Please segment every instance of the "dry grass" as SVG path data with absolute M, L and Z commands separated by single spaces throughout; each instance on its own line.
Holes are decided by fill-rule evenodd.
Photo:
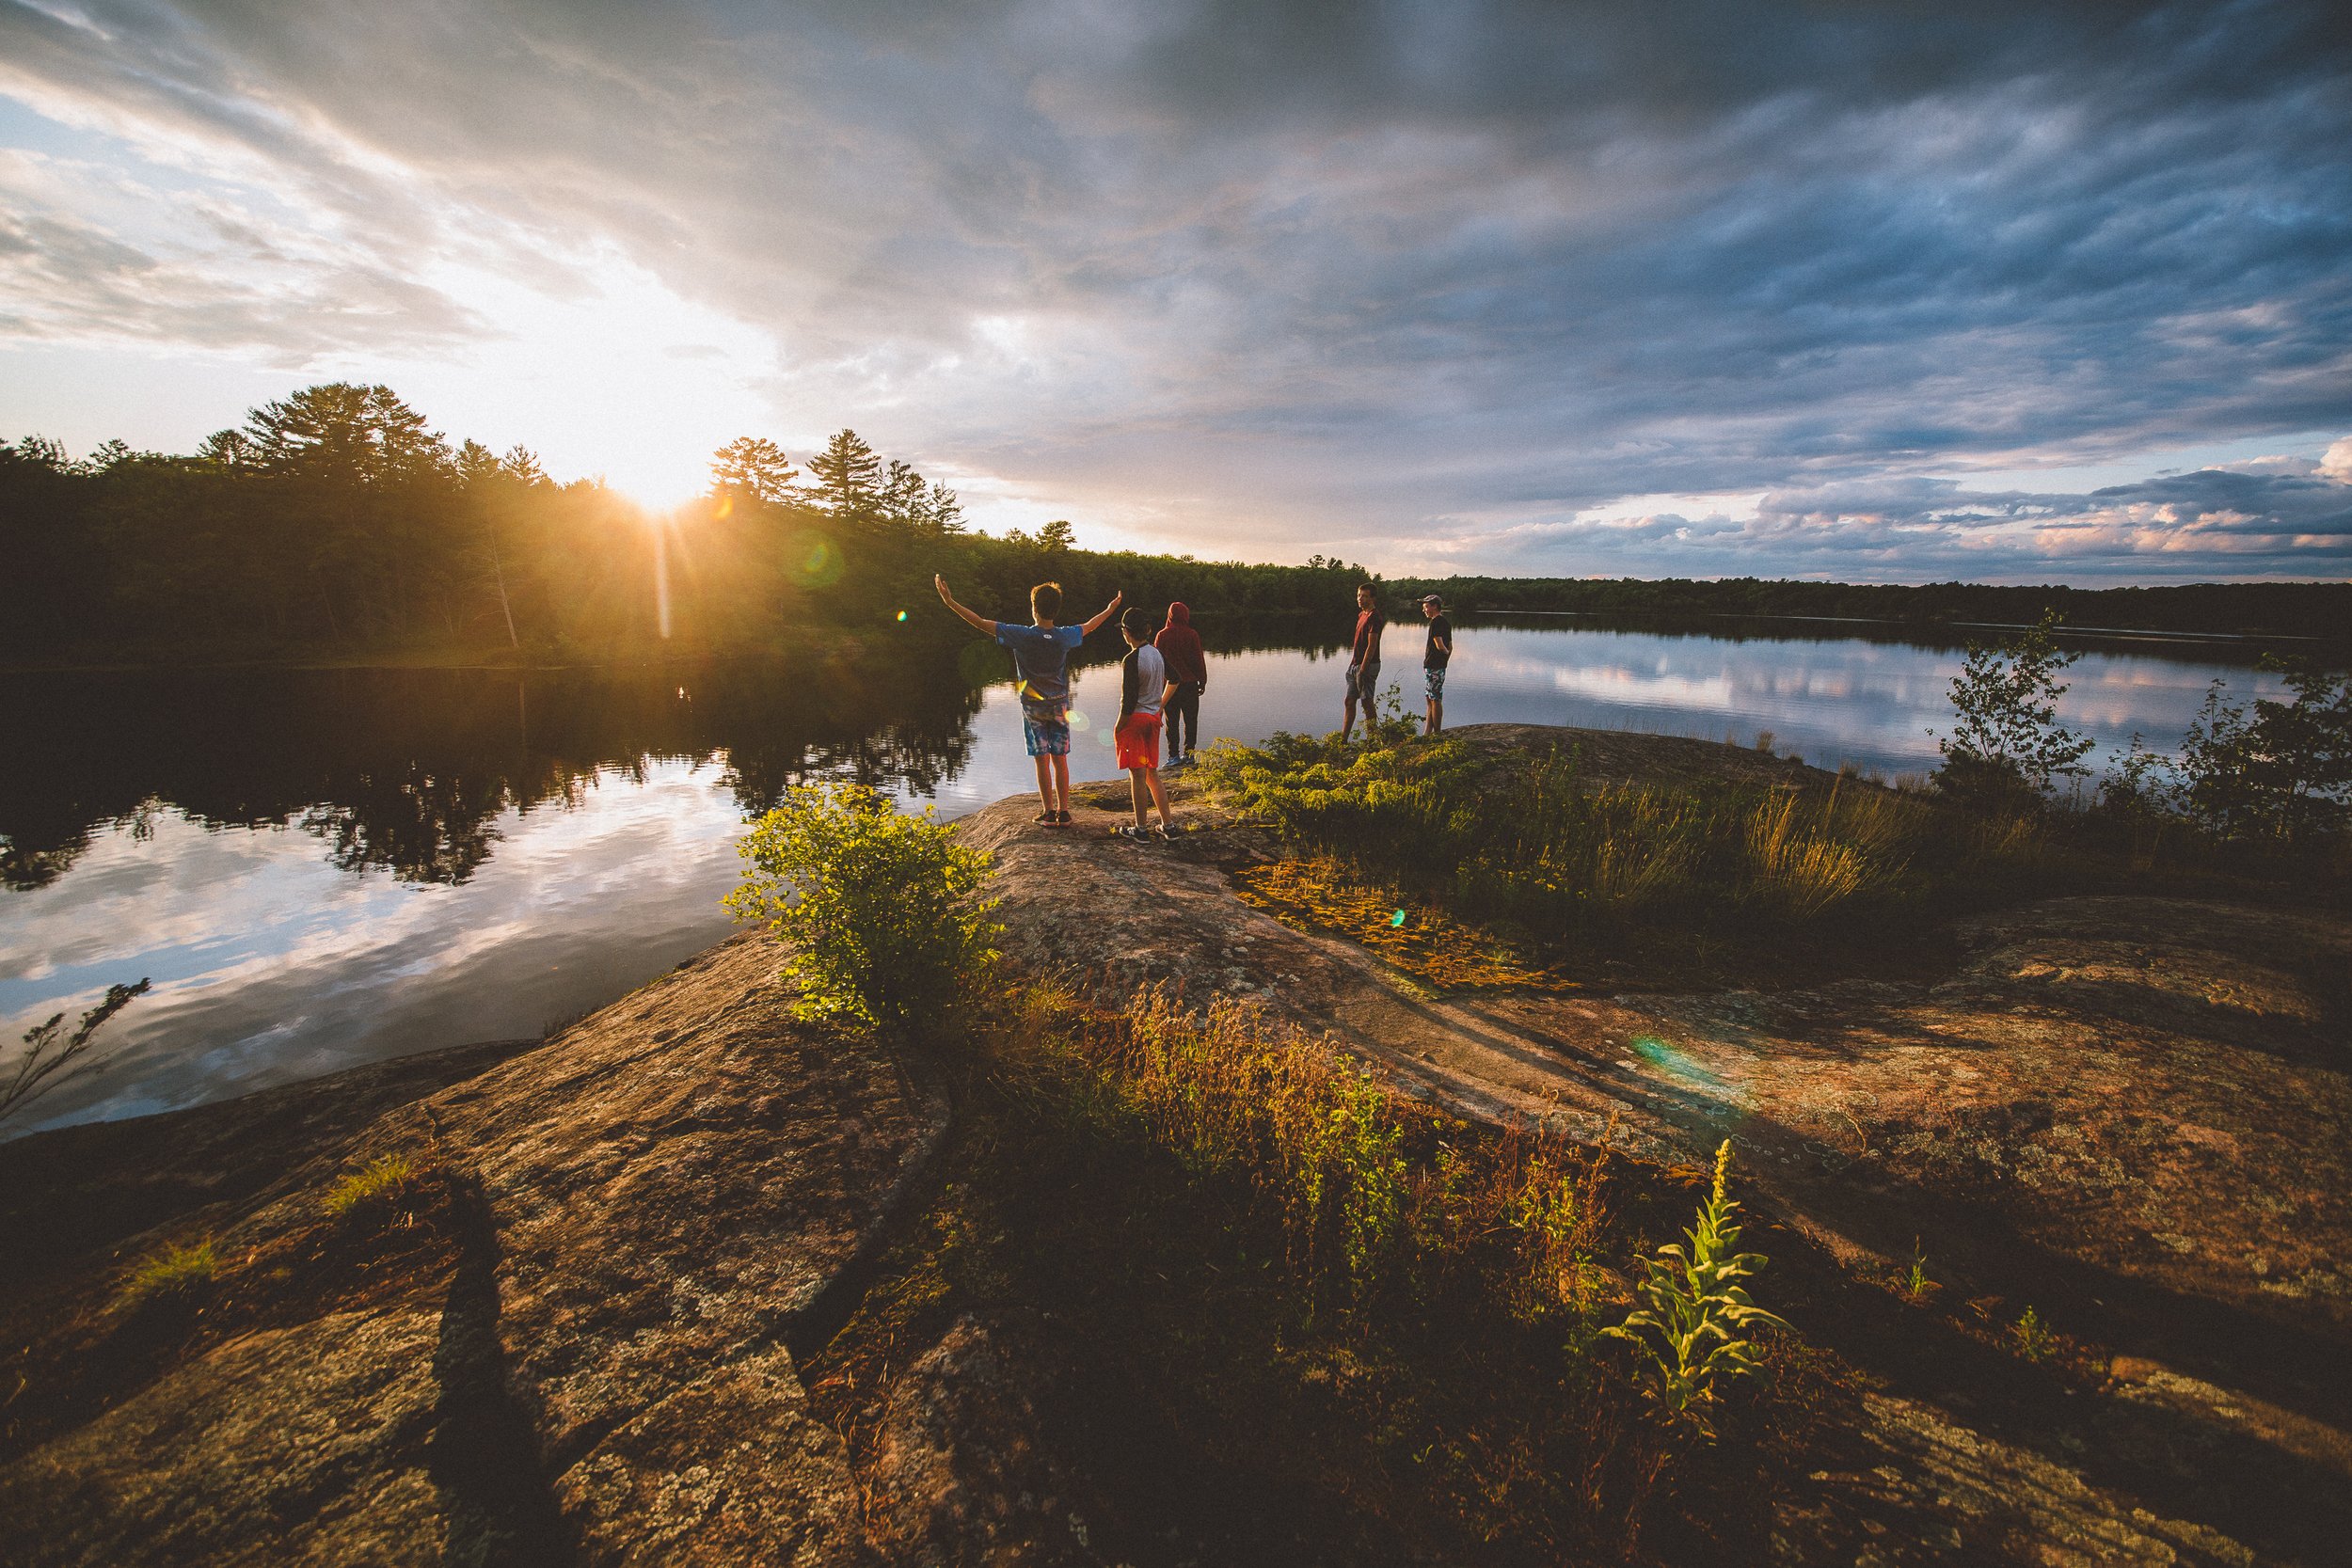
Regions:
M 1521 958 L 1486 933 L 1455 919 L 1431 899 L 1418 898 L 1401 907 L 1383 890 L 1365 884 L 1332 856 L 1277 860 L 1238 873 L 1233 879 L 1240 898 L 1289 921 L 1337 932 L 1372 950 L 1392 967 L 1440 990 L 1496 988 L 1573 990 L 1575 986 Z

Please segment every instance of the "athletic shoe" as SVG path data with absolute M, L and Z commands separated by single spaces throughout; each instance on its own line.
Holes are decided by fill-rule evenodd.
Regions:
M 1114 830 L 1115 835 L 1133 842 L 1151 842 L 1151 836 L 1146 830 L 1132 823 L 1122 824 Z

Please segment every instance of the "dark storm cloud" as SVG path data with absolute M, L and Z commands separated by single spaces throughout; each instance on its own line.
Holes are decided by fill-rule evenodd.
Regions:
M 382 283 L 419 255 L 474 255 L 549 290 L 565 285 L 533 236 L 606 238 L 684 293 L 772 329 L 785 351 L 778 406 L 829 410 L 926 459 L 1157 515 L 1212 551 L 1344 546 L 1375 562 L 1404 549 L 1551 570 L 1810 570 L 1943 576 L 1955 564 L 2112 574 L 2345 570 L 2324 495 L 2246 483 L 2231 493 L 1943 500 L 1918 474 L 2352 427 L 2352 24 L 2331 5 L 1131 5 L 835 6 L 116 4 L 40 12 L 0 0 L 0 55 L 46 99 L 234 149 L 342 229 L 349 252 L 294 310 L 219 314 L 216 329 L 289 354 L 310 348 L 320 312 L 454 340 L 479 327 L 453 300 L 389 301 Z M 1917 493 L 1910 509 L 1768 500 L 1752 520 L 1595 521 L 1582 515 L 1632 496 L 1770 492 L 1797 499 L 1846 483 Z M 65 315 L 137 331 L 190 331 L 167 308 L 49 267 Z

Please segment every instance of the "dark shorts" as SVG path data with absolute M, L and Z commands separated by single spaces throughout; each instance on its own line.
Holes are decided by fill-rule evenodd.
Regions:
M 1446 668 L 1441 666 L 1424 668 L 1425 691 L 1428 699 L 1434 701 L 1442 700 Z
M 1362 665 L 1352 665 L 1347 668 L 1345 692 L 1350 700 L 1359 699 L 1367 704 L 1374 703 L 1380 665 L 1377 661 Z
M 1023 715 L 1027 753 L 1032 757 L 1049 755 L 1067 756 L 1071 750 L 1071 730 L 1066 708 L 1058 705 L 1033 708 L 1024 705 Z

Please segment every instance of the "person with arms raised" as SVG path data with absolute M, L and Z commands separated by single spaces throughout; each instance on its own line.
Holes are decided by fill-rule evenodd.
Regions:
M 958 603 L 942 577 L 934 575 L 935 589 L 948 609 L 970 625 L 1013 653 L 1027 752 L 1035 763 L 1042 808 L 1035 820 L 1047 826 L 1071 824 L 1068 756 L 1070 744 L 1068 660 L 1070 654 L 1116 612 L 1124 594 L 1116 593 L 1102 611 L 1079 626 L 1057 624 L 1062 591 L 1057 582 L 1041 583 L 1031 590 L 1032 625 L 988 620 Z

